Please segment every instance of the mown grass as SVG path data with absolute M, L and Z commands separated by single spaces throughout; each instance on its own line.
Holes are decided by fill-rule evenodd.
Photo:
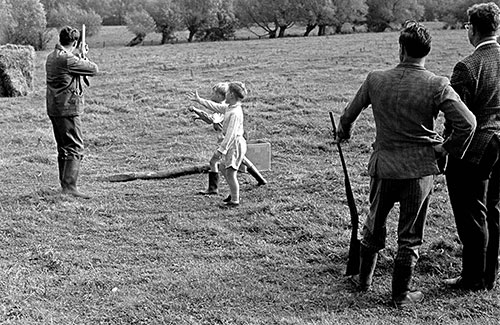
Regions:
M 91 80 L 83 123 L 87 149 L 80 180 L 80 188 L 94 197 L 88 201 L 59 195 L 55 147 L 50 123 L 45 114 L 44 61 L 48 52 L 37 52 L 35 92 L 26 98 L 0 99 L 0 177 L 0 323 L 11 324 L 418 324 L 499 324 L 499 292 L 463 293 L 449 291 L 440 284 L 442 278 L 456 275 L 460 268 L 460 249 L 442 175 L 437 177 L 422 254 L 414 283 L 427 294 L 424 303 L 401 312 L 389 306 L 392 262 L 395 251 L 395 223 L 398 209 L 391 213 L 388 243 L 378 264 L 373 292 L 358 295 L 344 278 L 350 228 L 341 166 L 331 139 L 328 110 L 339 114 L 370 70 L 391 67 L 397 63 L 397 33 L 385 33 L 211 43 L 181 44 L 132 48 L 110 47 L 93 49 L 90 56 L 99 64 L 102 73 Z M 218 204 L 228 189 L 223 181 L 219 197 L 203 197 L 195 194 L 207 184 L 206 174 L 169 179 L 111 183 L 104 176 L 131 171 L 157 171 L 207 162 L 216 141 L 210 126 L 193 123 L 187 110 L 187 92 L 197 89 L 207 97 L 214 82 L 237 79 L 246 82 L 251 92 L 244 104 L 246 129 L 251 139 L 267 140 L 272 144 L 272 171 L 262 173 L 270 183 L 259 188 L 249 175 L 239 175 L 243 205 L 237 210 L 220 210 Z M 368 109 L 358 121 L 353 139 L 344 149 L 361 218 L 366 215 L 369 176 L 365 173 L 375 127 Z M 434 48 L 428 60 L 428 69 L 449 76 L 455 62 L 471 51 L 462 31 L 434 31 Z

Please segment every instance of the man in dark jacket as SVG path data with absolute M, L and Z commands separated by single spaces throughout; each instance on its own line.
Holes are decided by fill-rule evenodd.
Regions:
M 48 55 L 46 63 L 46 99 L 47 113 L 52 123 L 58 154 L 59 178 L 63 193 L 79 197 L 90 198 L 77 190 L 77 181 L 84 148 L 80 116 L 83 112 L 83 86 L 82 81 L 86 81 L 85 77 L 95 75 L 98 71 L 97 65 L 85 58 L 89 48 L 84 47 L 80 48 L 79 53 L 75 56 L 80 33 L 77 29 L 67 26 L 60 31 L 59 42 L 55 47 L 54 51 Z
M 466 25 L 469 41 L 475 48 L 474 52 L 456 64 L 451 79 L 452 86 L 476 117 L 477 127 L 469 147 L 462 160 L 450 157 L 446 173 L 447 185 L 459 237 L 463 245 L 462 258 L 462 271 L 459 277 L 444 282 L 455 288 L 471 290 L 494 289 L 498 272 L 500 204 L 500 46 L 497 42 L 496 33 L 500 24 L 500 9 L 494 2 L 473 5 L 467 12 L 469 21 Z

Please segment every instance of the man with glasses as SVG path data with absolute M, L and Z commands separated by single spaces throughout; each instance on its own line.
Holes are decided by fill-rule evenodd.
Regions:
M 460 277 L 445 280 L 446 284 L 454 288 L 469 290 L 494 289 L 498 272 L 500 205 L 500 47 L 496 35 L 500 22 L 500 9 L 494 2 L 473 5 L 467 12 L 469 22 L 465 24 L 469 41 L 475 48 L 474 52 L 456 64 L 451 79 L 452 86 L 475 116 L 477 120 L 477 128 L 470 144 L 463 158 L 450 157 L 446 173 L 447 184 L 458 233 L 462 246 L 462 268 Z
M 431 49 L 431 36 L 424 26 L 415 22 L 407 22 L 399 35 L 399 45 L 400 63 L 392 69 L 370 72 L 354 98 L 348 105 L 341 116 L 337 136 L 341 139 L 350 139 L 353 124 L 363 110 L 371 105 L 376 127 L 376 136 L 368 166 L 370 177 L 370 209 L 364 225 L 360 253 L 360 273 L 352 278 L 359 290 L 365 291 L 370 289 L 379 250 L 385 248 L 387 216 L 397 201 L 401 204 L 398 226 L 398 249 L 394 264 L 392 280 L 392 302 L 397 307 L 403 307 L 421 301 L 423 297 L 422 291 L 412 290 L 410 285 L 422 242 L 427 211 L 433 186 L 434 176 L 440 172 L 436 159 L 447 152 L 458 158 L 462 157 L 475 128 L 475 118 L 451 87 L 448 79 L 429 72 L 425 67 L 425 59 Z M 434 129 L 436 119 L 441 110 L 453 131 L 445 142 Z

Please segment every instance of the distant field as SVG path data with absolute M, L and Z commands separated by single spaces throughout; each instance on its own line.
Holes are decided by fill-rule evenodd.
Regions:
M 126 26 L 103 26 L 99 34 L 89 39 L 89 45 L 94 47 L 117 46 L 122 46 L 127 44 L 130 40 L 134 38 L 133 34 L 127 30 Z M 257 39 L 258 37 L 267 38 L 263 29 L 256 27 L 249 29 L 238 29 L 235 34 L 235 38 L 239 40 Z M 305 31 L 305 26 L 295 25 L 286 30 L 286 36 L 291 37 L 302 36 Z M 161 34 L 157 33 L 152 33 L 147 35 L 143 45 L 159 45 L 161 41 Z M 188 35 L 188 31 L 179 31 L 174 33 L 177 38 L 174 43 L 187 41 Z M 432 30 L 441 30 L 443 25 L 441 22 L 426 22 L 426 26 Z M 309 37 L 315 37 L 317 33 L 317 28 L 310 33 Z M 57 41 L 55 38 L 53 41 Z
M 388 242 L 376 270 L 374 291 L 363 295 L 354 292 L 344 276 L 350 229 L 341 165 L 331 139 L 329 110 L 338 115 L 371 70 L 393 67 L 398 61 L 397 33 L 339 35 L 239 41 L 123 47 L 130 37 L 124 28 L 105 27 L 100 35 L 90 39 L 90 57 L 100 65 L 100 74 L 91 80 L 83 122 L 87 149 L 79 187 L 94 197 L 87 201 L 60 195 L 57 180 L 56 152 L 50 123 L 45 113 L 44 60 L 49 51 L 37 52 L 35 93 L 25 98 L 0 98 L 0 247 L 0 324 L 277 324 L 281 325 L 382 324 L 497 324 L 500 317 L 499 291 L 472 293 L 449 292 L 440 284 L 441 279 L 456 275 L 460 268 L 460 249 L 442 175 L 437 178 L 415 283 L 427 295 L 423 303 L 407 311 L 397 311 L 389 305 L 397 209 L 390 216 Z M 214 149 L 215 135 L 210 126 L 191 121 L 186 94 L 197 88 L 202 96 L 209 96 L 212 83 L 237 79 L 246 83 L 251 92 L 244 103 L 245 126 L 250 138 L 272 143 L 272 170 L 262 174 L 270 183 L 259 188 L 248 174 L 240 175 L 242 207 L 235 210 L 220 210 L 218 204 L 229 189 L 223 181 L 219 197 L 196 196 L 197 191 L 206 187 L 208 177 L 204 174 L 161 180 L 142 180 L 120 183 L 108 182 L 106 176 L 127 172 L 167 170 L 206 163 Z M 369 176 L 365 173 L 375 129 L 370 110 L 366 110 L 358 122 L 351 142 L 343 147 L 362 220 L 366 217 Z M 432 71 L 449 76 L 456 61 L 472 51 L 463 31 L 443 31 L 435 28 L 433 49 L 426 65 Z

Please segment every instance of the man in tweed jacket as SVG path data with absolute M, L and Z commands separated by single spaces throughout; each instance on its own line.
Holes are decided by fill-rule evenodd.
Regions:
M 83 52 L 78 53 L 77 44 L 81 32 L 67 25 L 60 30 L 59 41 L 54 50 L 47 56 L 46 65 L 46 103 L 47 113 L 52 123 L 54 135 L 57 144 L 58 158 L 59 179 L 63 193 L 82 198 L 90 197 L 77 189 L 77 181 L 84 148 L 80 115 L 83 113 L 83 87 L 84 77 L 93 76 L 98 73 L 98 66 L 86 58 L 87 48 L 82 48 Z
M 354 122 L 363 110 L 371 105 L 376 127 L 376 136 L 368 166 L 370 177 L 370 210 L 364 225 L 360 256 L 360 273 L 352 278 L 360 290 L 368 290 L 371 284 L 378 252 L 385 247 L 387 215 L 396 202 L 400 202 L 400 213 L 398 229 L 398 251 L 395 259 L 392 282 L 392 300 L 396 307 L 402 307 L 422 300 L 423 294 L 419 291 L 411 290 L 410 284 L 413 272 L 419 256 L 419 249 L 423 240 L 424 226 L 435 174 L 439 173 L 437 157 L 446 152 L 458 158 L 462 157 L 472 136 L 475 126 L 475 118 L 451 87 L 448 79 L 431 73 L 424 67 L 426 58 L 431 48 L 431 36 L 424 26 L 415 22 L 407 22 L 399 37 L 400 51 L 400 63 L 394 68 L 388 70 L 370 72 L 354 98 L 345 109 L 340 119 L 338 134 L 339 139 L 348 139 Z M 439 110 L 443 112 L 453 131 L 446 141 L 433 129 Z
M 477 118 L 477 128 L 471 143 L 462 160 L 450 157 L 446 173 L 447 185 L 459 237 L 463 246 L 461 275 L 457 278 L 445 280 L 447 284 L 460 289 L 480 290 L 484 288 L 492 290 L 495 285 L 498 271 L 500 206 L 500 117 L 500 48 L 496 38 L 496 33 L 500 23 L 500 9 L 494 2 L 473 5 L 467 12 L 470 21 L 466 25 L 469 41 L 475 48 L 474 52 L 455 65 L 451 80 L 452 86 Z

